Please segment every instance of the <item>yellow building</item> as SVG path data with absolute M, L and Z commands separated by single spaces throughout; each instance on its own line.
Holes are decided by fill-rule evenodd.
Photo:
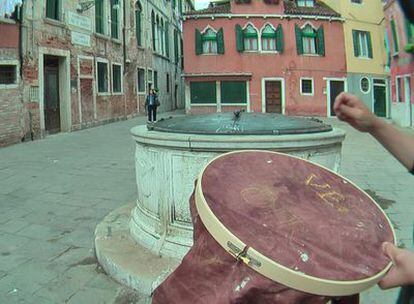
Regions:
M 385 29 L 385 21 L 382 0 L 321 0 L 336 11 L 340 13 L 344 19 L 344 29 L 348 75 L 347 80 L 348 91 L 360 97 L 370 109 L 380 116 L 389 116 L 388 80 L 389 72 L 386 66 Z

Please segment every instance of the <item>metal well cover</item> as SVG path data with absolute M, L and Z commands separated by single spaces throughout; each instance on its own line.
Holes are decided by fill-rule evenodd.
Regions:
M 234 113 L 221 113 L 198 115 L 189 115 L 181 117 L 172 117 L 158 121 L 154 124 L 149 126 L 150 130 L 163 132 L 193 134 L 214 135 L 273 135 L 304 134 L 326 132 L 332 131 L 332 127 L 317 119 L 300 117 L 292 117 L 276 114 L 252 113 L 244 113 L 237 111 Z

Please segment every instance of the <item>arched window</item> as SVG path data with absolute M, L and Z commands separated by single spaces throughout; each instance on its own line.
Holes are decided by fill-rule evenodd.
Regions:
M 163 19 L 161 19 L 160 32 L 160 36 L 159 34 L 161 45 L 161 54 L 165 55 L 165 35 L 164 30 L 165 32 L 164 23 Z
M 302 31 L 302 35 L 303 53 L 306 54 L 317 54 L 317 34 L 316 32 L 311 25 L 306 25 L 304 29 Z
M 210 28 L 208 28 L 202 35 L 202 46 L 203 50 L 202 53 L 205 54 L 217 54 L 217 33 Z
M 156 35 L 156 24 L 154 12 L 152 10 L 151 17 L 152 33 L 152 40 L 153 50 L 155 51 L 157 50 Z
M 135 14 L 135 18 L 136 34 L 137 45 L 140 46 L 142 46 L 142 7 L 139 1 L 136 2 Z
M 262 50 L 265 51 L 276 51 L 276 38 L 277 36 L 276 31 L 270 24 L 266 25 L 264 29 L 262 30 L 261 39 Z
M 244 50 L 247 51 L 254 51 L 258 50 L 258 35 L 256 30 L 253 26 L 249 24 L 243 31 Z

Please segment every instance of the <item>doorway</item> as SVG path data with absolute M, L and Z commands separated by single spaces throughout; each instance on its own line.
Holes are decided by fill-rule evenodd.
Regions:
M 387 117 L 386 92 L 386 81 L 383 79 L 374 79 L 374 104 L 373 109 L 375 114 L 380 117 Z
M 59 70 L 59 57 L 55 56 L 44 56 L 44 106 L 45 128 L 46 133 L 51 134 L 57 133 L 61 131 L 60 103 Z
M 404 79 L 404 90 L 405 102 L 407 110 L 409 123 L 408 125 L 411 126 L 409 127 L 413 126 L 412 110 L 411 95 L 411 76 L 405 76 Z
M 334 109 L 334 105 L 336 97 L 343 92 L 346 91 L 346 84 L 345 80 L 329 79 L 328 82 L 328 90 L 327 94 L 328 102 L 328 116 L 336 116 Z
M 270 81 L 265 81 L 264 87 L 265 107 L 265 112 L 268 113 L 275 113 L 282 114 L 283 111 L 282 106 L 282 82 L 280 81 L 276 81 L 272 80 Z

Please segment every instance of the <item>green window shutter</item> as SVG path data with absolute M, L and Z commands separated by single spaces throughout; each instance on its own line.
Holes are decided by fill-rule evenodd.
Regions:
M 247 89 L 246 82 L 244 81 L 222 81 L 221 84 L 221 103 L 226 104 L 246 104 L 247 102 Z
M 179 12 L 181 16 L 183 12 L 182 8 L 183 10 L 182 4 L 182 0 L 179 0 L 178 2 L 179 8 Z
M 217 97 L 216 82 L 212 81 L 213 82 L 190 82 L 190 87 L 191 103 L 194 104 L 216 104 L 217 100 Z
M 295 31 L 296 41 L 297 51 L 298 55 L 302 55 L 303 53 L 303 47 L 302 36 L 302 32 L 299 26 L 297 25 L 295 25 Z
M 152 38 L 153 50 L 156 51 L 156 47 L 155 30 L 155 17 L 153 13 L 151 17 L 152 33 Z
M 96 32 L 102 34 L 104 34 L 103 12 L 103 0 L 95 0 L 95 18 Z
M 220 28 L 218 32 L 217 33 L 217 53 L 220 54 L 224 54 L 225 52 L 224 35 L 223 28 Z
M 202 53 L 202 36 L 199 30 L 197 28 L 195 31 L 195 51 L 196 55 L 201 55 Z
M 176 0 L 172 0 L 172 6 L 174 10 L 176 7 Z
M 394 52 L 397 53 L 399 52 L 398 36 L 397 33 L 395 21 L 393 18 L 390 22 L 391 26 L 392 36 L 393 36 Z
M 179 44 L 178 38 L 178 34 L 177 30 L 174 30 L 174 55 L 175 63 L 178 64 L 179 60 L 179 47 L 178 42 Z
M 281 24 L 279 24 L 276 30 L 276 49 L 279 53 L 283 53 L 284 49 L 284 40 L 283 29 Z
M 169 47 L 170 49 L 169 42 L 169 24 L 167 21 L 165 24 L 165 43 L 166 51 L 166 55 L 169 59 L 170 53 Z
M 412 29 L 413 31 L 412 25 L 408 19 L 407 18 L 403 19 L 405 20 L 405 27 L 407 39 L 407 43 L 412 43 L 413 36 L 413 32 Z
M 367 37 L 368 51 L 368 56 L 369 58 L 373 58 L 373 52 L 372 43 L 371 34 L 370 32 L 366 32 Z
M 243 52 L 244 50 L 243 32 L 243 31 L 240 25 L 237 24 L 235 27 L 236 37 L 236 47 L 238 52 Z
M 318 50 L 318 54 L 322 56 L 325 56 L 325 46 L 324 33 L 324 29 L 322 24 L 317 31 L 317 36 Z
M 357 30 L 354 30 L 352 31 L 353 35 L 354 52 L 355 57 L 359 57 L 360 56 L 359 41 L 359 37 L 358 37 L 359 35 Z
M 46 3 L 46 17 L 52 19 L 58 20 L 59 19 L 58 8 L 58 0 L 47 0 Z

